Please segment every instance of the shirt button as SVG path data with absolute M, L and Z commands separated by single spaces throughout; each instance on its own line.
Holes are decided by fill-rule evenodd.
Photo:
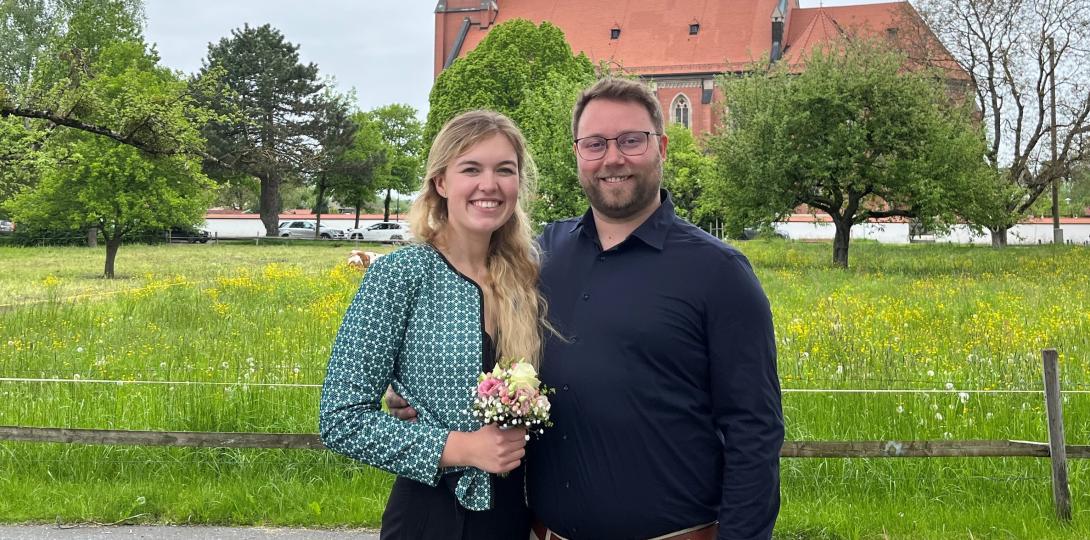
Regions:
M 567 438 L 566 434 L 565 434 L 561 436 L 562 441 L 563 440 L 567 440 Z
M 588 293 L 585 293 L 582 295 L 582 299 L 586 301 L 587 300 L 589 300 L 590 296 Z
M 565 482 L 564 485 L 565 488 L 570 488 L 570 482 Z
M 569 389 L 569 385 L 564 384 L 562 388 L 564 391 L 568 391 Z
M 604 256 L 599 256 L 598 260 L 602 262 L 604 262 L 606 261 L 606 257 Z
M 570 339 L 572 343 L 578 343 L 579 339 L 579 337 L 577 336 L 572 336 Z

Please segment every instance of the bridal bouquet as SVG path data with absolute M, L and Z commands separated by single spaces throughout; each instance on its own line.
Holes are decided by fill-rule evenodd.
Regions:
M 535 368 L 528 362 L 522 359 L 501 359 L 490 373 L 483 373 L 479 375 L 472 408 L 472 413 L 486 424 L 497 423 L 501 428 L 524 427 L 528 430 L 527 439 L 531 433 L 542 434 L 545 427 L 550 427 L 550 404 L 547 395 L 553 391 L 540 384 Z

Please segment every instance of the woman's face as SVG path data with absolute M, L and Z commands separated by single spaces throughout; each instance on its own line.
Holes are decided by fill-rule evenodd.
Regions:
M 448 224 L 453 234 L 488 237 L 506 223 L 514 213 L 518 200 L 519 181 L 518 158 L 514 147 L 505 135 L 498 133 L 478 142 L 453 160 L 446 168 L 445 173 L 434 180 L 438 193 L 447 200 L 448 214 Z

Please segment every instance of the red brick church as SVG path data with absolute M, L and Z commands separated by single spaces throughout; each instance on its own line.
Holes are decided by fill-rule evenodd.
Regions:
M 563 30 L 574 52 L 584 52 L 596 64 L 603 61 L 650 81 L 670 122 L 681 123 L 699 133 L 710 131 L 714 125 L 712 104 L 721 96 L 713 81 L 717 75 L 742 71 L 756 59 L 769 59 L 800 65 L 815 46 L 848 32 L 896 39 L 901 26 L 923 22 L 907 1 L 833 7 L 800 8 L 797 0 L 623 0 L 607 3 L 584 0 L 439 0 L 435 12 L 435 77 L 451 62 L 476 47 L 494 25 L 513 19 L 526 19 L 539 23 L 546 20 Z

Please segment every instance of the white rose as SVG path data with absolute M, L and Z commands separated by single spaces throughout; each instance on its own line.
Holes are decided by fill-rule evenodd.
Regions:
M 535 368 L 529 362 L 521 361 L 512 365 L 509 371 L 509 382 L 511 389 L 516 390 L 521 387 L 533 390 L 538 388 L 540 384 Z

